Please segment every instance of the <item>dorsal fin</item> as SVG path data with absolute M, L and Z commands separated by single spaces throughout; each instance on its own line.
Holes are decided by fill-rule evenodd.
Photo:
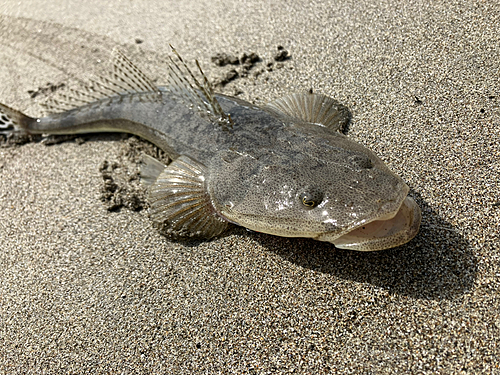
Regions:
M 202 70 L 196 59 L 196 64 L 203 79 L 203 84 L 200 83 L 179 54 L 172 46 L 170 46 L 180 63 L 178 65 L 173 58 L 169 57 L 170 63 L 168 66 L 170 75 L 169 78 L 169 88 L 172 93 L 183 100 L 190 107 L 198 110 L 203 113 L 208 115 L 211 120 L 216 122 L 224 128 L 232 128 L 233 124 L 230 115 L 224 113 L 214 95 L 213 88 Z
M 281 114 L 307 122 L 327 127 L 331 129 L 339 132 L 343 131 L 351 119 L 351 115 L 348 108 L 331 98 L 321 94 L 305 93 L 296 93 L 281 98 L 267 104 L 264 109 L 272 113 L 280 115 Z
M 151 93 L 151 100 L 161 95 L 154 83 L 121 52 L 116 48 L 112 51 L 111 68 L 107 75 L 99 76 L 91 80 L 91 84 L 77 89 L 69 89 L 59 92 L 53 97 L 49 98 L 46 102 L 41 104 L 49 113 L 53 113 L 65 111 L 103 99 L 123 95 L 138 93 Z

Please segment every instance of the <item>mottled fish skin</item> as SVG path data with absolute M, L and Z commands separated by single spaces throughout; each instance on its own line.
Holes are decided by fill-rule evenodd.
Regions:
M 261 107 L 239 99 L 213 93 L 208 81 L 198 82 L 179 56 L 177 61 L 171 60 L 171 74 L 168 86 L 157 87 L 124 56 L 115 51 L 112 75 L 102 78 L 91 90 L 70 93 L 64 98 L 49 103 L 49 109 L 55 111 L 78 105 L 80 106 L 34 120 L 4 105 L 0 105 L 0 133 L 20 132 L 32 134 L 69 134 L 112 131 L 132 133 L 150 141 L 165 151 L 175 161 L 168 166 L 156 165 L 149 167 L 147 180 L 155 181 L 150 187 L 151 218 L 165 229 L 165 233 L 175 237 L 192 237 L 211 238 L 223 232 L 230 222 L 257 231 L 287 237 L 306 237 L 333 243 L 338 247 L 364 251 L 380 250 L 400 245 L 412 239 L 418 231 L 421 217 L 419 207 L 408 195 L 409 188 L 403 180 L 390 171 L 374 153 L 339 132 L 351 120 L 348 109 L 327 96 L 312 94 L 293 94 Z

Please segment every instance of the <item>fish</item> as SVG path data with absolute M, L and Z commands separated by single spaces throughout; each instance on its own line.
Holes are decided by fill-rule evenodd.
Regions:
M 338 101 L 325 95 L 310 92 L 290 94 L 261 106 L 233 97 L 216 93 L 196 60 L 198 72 L 194 73 L 173 47 L 167 62 L 169 74 L 166 85 L 158 86 L 118 49 L 113 49 L 109 73 L 99 76 L 84 87 L 64 91 L 44 103 L 47 115 L 40 117 L 31 117 L 0 103 L 0 133 L 5 136 L 42 134 L 46 135 L 77 134 L 101 132 L 122 132 L 136 135 L 152 143 L 164 151 L 172 161 L 168 166 L 151 157 L 144 156 L 140 179 L 148 188 L 149 215 L 154 224 L 172 239 L 211 239 L 220 235 L 232 224 L 275 236 L 307 238 L 332 243 L 336 248 L 363 251 L 383 250 L 406 244 L 418 234 L 421 220 L 421 210 L 409 193 L 409 186 L 387 167 L 381 159 L 364 146 L 350 139 L 343 132 L 352 118 L 349 109 Z

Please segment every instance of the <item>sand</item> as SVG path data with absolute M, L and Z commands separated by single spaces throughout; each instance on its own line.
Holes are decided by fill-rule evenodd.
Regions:
M 234 228 L 220 238 L 209 242 L 175 243 L 161 236 L 150 224 L 146 211 L 122 207 L 108 212 L 109 202 L 102 202 L 103 162 L 116 163 L 116 174 L 133 173 L 133 163 L 125 156 L 142 144 L 120 136 L 90 136 L 49 146 L 36 142 L 0 149 L 0 373 L 165 373 L 169 374 L 500 373 L 500 245 L 500 58 L 500 4 L 496 1 L 290 1 L 146 1 L 6 1 L 0 5 L 0 101 L 35 116 L 41 113 L 36 103 L 63 82 L 75 82 L 103 69 L 109 50 L 117 45 L 160 84 L 165 81 L 169 42 L 189 61 L 198 60 L 211 79 L 224 81 L 231 67 L 217 67 L 210 58 L 220 52 L 234 55 L 255 52 L 262 58 L 245 77 L 237 77 L 217 90 L 261 104 L 288 93 L 310 90 L 330 95 L 348 106 L 354 115 L 348 135 L 377 153 L 408 185 L 423 211 L 422 232 L 407 245 L 388 251 L 362 253 L 338 250 L 331 245 L 310 240 L 280 238 Z M 281 45 L 292 55 L 280 64 L 272 60 Z

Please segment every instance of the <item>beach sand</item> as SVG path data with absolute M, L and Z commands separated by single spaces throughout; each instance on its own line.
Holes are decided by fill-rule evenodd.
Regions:
M 221 52 L 238 56 L 255 52 L 262 59 L 247 74 L 218 87 L 218 91 L 260 104 L 289 93 L 313 90 L 336 98 L 353 111 L 348 136 L 373 150 L 408 184 L 423 213 L 422 230 L 412 242 L 395 249 L 371 253 L 344 251 L 313 240 L 279 238 L 234 227 L 220 238 L 208 242 L 172 243 L 153 228 L 145 210 L 131 204 L 142 196 L 127 178 L 135 173 L 134 155 L 147 146 L 132 138 L 116 135 L 93 135 L 52 145 L 35 142 L 0 148 L 0 373 L 168 373 L 173 374 L 500 373 L 500 57 L 500 4 L 496 1 L 272 1 L 85 1 L 4 1 L 0 6 L 0 101 L 34 116 L 41 114 L 37 103 L 62 84 L 77 83 L 103 70 L 111 48 L 117 46 L 159 84 L 166 82 L 169 42 L 190 62 L 197 58 L 208 76 L 217 82 L 227 80 L 230 67 L 217 67 L 210 58 Z M 107 196 L 112 202 L 102 202 L 105 171 L 122 184 L 123 196 Z M 279 63 L 273 59 L 281 45 L 292 57 Z

